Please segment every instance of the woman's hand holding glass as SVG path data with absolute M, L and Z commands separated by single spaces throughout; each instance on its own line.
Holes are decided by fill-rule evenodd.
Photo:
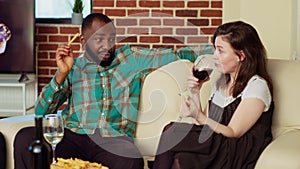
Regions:
M 204 81 L 197 81 L 199 80 L 195 77 L 193 76 L 189 76 L 187 81 L 187 85 L 189 93 L 189 94 L 185 96 L 183 94 L 181 97 L 181 106 L 180 110 L 181 114 L 181 117 L 189 117 L 196 118 L 198 113 L 199 112 L 201 107 L 200 104 L 200 89 Z

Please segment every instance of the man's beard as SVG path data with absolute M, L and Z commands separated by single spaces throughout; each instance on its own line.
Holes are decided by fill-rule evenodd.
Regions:
M 103 66 L 101 67 L 106 67 L 110 65 L 111 65 L 112 62 L 115 58 L 115 54 L 114 50 L 110 51 L 109 53 L 110 55 L 108 59 L 103 61 L 104 60 L 100 60 L 96 54 L 90 49 L 89 45 L 86 45 L 85 48 L 88 56 L 90 56 L 92 60 L 93 61 L 98 65 Z

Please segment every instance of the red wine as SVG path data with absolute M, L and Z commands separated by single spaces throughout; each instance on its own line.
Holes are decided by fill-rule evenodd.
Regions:
M 43 117 L 41 116 L 36 116 L 35 119 L 35 127 L 36 137 L 29 147 L 29 151 L 31 152 L 32 156 L 32 169 L 50 169 L 51 159 L 51 150 L 49 145 L 44 141 L 43 136 L 43 128 L 42 123 Z
M 204 70 L 193 69 L 193 75 L 201 81 L 206 80 L 212 72 L 214 70 L 210 69 L 202 69 Z

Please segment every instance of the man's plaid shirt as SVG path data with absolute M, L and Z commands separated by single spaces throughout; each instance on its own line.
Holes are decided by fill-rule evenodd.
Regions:
M 51 113 L 56 113 L 57 109 L 67 100 L 67 104 L 62 112 L 65 120 L 65 126 L 76 133 L 83 134 L 93 134 L 96 128 L 100 128 L 100 133 L 103 137 L 110 136 L 121 136 L 126 135 L 134 138 L 135 133 L 140 93 L 143 82 L 147 74 L 159 67 L 179 59 L 187 59 L 194 61 L 200 54 L 208 54 L 212 52 L 211 46 L 203 48 L 191 48 L 187 47 L 176 50 L 163 48 L 151 49 L 139 47 L 132 47 L 125 45 L 116 50 L 116 58 L 109 67 L 104 68 L 90 61 L 83 56 L 79 57 L 74 60 L 74 64 L 69 74 L 63 83 L 59 85 L 55 82 L 55 77 L 51 80 L 49 84 L 44 87 L 36 103 L 36 115 L 43 115 Z

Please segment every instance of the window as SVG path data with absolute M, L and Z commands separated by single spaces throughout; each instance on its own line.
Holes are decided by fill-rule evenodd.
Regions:
M 74 0 L 35 0 L 35 14 L 36 22 L 40 23 L 47 22 L 55 23 L 62 22 L 69 22 L 72 14 L 72 9 L 74 2 Z M 91 13 L 92 5 L 92 4 L 91 0 L 82 0 L 84 5 L 83 13 L 83 17 L 84 17 Z

